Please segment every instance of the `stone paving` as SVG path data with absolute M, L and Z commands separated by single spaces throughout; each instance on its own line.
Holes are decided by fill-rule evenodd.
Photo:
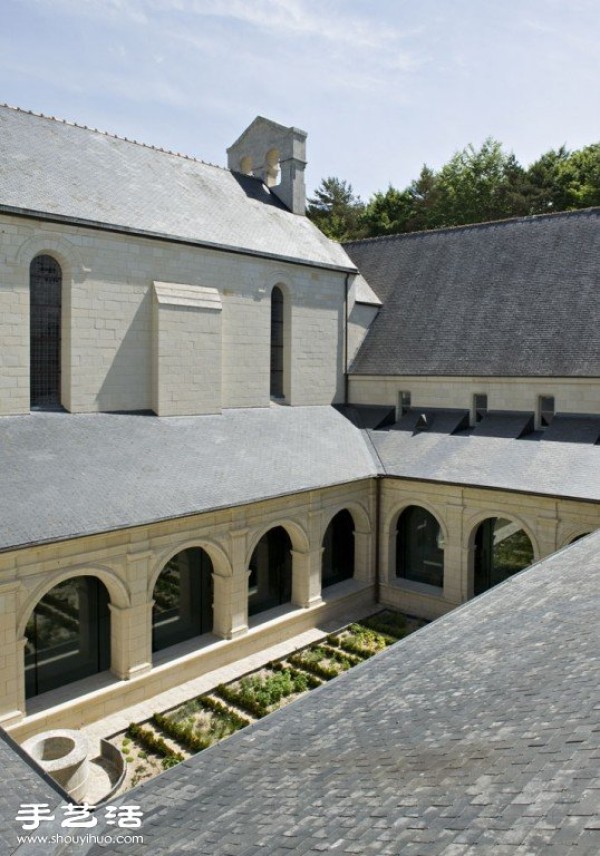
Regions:
M 322 638 L 328 633 L 338 629 L 360 618 L 378 611 L 380 607 L 372 605 L 367 609 L 341 611 L 333 618 L 321 624 L 319 628 L 313 628 L 218 669 L 206 673 L 193 680 L 159 694 L 85 726 L 80 730 L 87 736 L 92 754 L 99 751 L 99 738 L 106 738 L 124 729 L 132 722 L 141 722 L 149 718 L 156 712 L 162 712 L 210 690 L 222 683 L 226 683 L 264 665 L 269 662 L 283 657 Z

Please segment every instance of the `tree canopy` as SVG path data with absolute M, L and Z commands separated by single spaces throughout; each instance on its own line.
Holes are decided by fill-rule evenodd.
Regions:
M 437 172 L 424 165 L 418 178 L 401 191 L 390 184 L 386 191 L 377 191 L 365 205 L 354 193 L 350 183 L 335 177 L 325 178 L 308 203 L 307 215 L 330 237 L 340 241 L 504 219 L 510 217 L 570 210 L 600 205 L 600 142 L 569 153 L 564 146 L 547 152 L 527 168 L 521 167 L 513 153 L 506 152 L 500 142 L 490 137 L 477 149 L 471 145 L 458 152 Z

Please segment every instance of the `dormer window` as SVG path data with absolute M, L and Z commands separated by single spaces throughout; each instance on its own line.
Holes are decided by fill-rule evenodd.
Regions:
M 488 398 L 487 394 L 475 394 L 473 397 L 473 420 L 475 425 L 482 420 L 486 414 L 488 409 Z
M 406 414 L 410 410 L 411 406 L 411 391 L 400 391 L 398 395 L 398 418 L 399 418 Z
M 538 407 L 539 427 L 543 429 L 547 427 L 552 423 L 555 413 L 555 400 L 554 396 L 540 396 L 538 402 Z

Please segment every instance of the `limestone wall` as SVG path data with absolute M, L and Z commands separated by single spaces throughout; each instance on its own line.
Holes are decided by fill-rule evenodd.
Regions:
M 42 596 L 63 580 L 86 574 L 96 576 L 105 586 L 110 597 L 111 671 L 115 680 L 99 694 L 92 690 L 76 702 L 71 684 L 61 688 L 54 700 L 55 712 L 37 712 L 31 721 L 31 732 L 60 723 L 74 727 L 118 709 L 133 695 L 138 701 L 315 625 L 324 614 L 321 571 L 323 537 L 333 515 L 345 508 L 353 515 L 355 531 L 355 563 L 353 579 L 326 589 L 326 601 L 372 603 L 375 571 L 374 524 L 375 482 L 363 481 L 130 529 L 9 552 L 0 555 L 0 723 L 5 726 L 17 725 L 37 704 L 25 704 L 24 675 L 25 630 L 30 615 Z M 156 579 L 170 558 L 188 547 L 202 547 L 212 559 L 214 589 L 213 634 L 177 648 L 178 654 L 163 650 L 158 660 L 152 654 L 152 600 Z M 249 565 L 253 550 L 263 534 L 273 526 L 284 526 L 292 542 L 292 604 L 271 620 L 267 612 L 248 621 L 248 587 Z
M 488 395 L 488 410 L 516 410 L 536 412 L 539 396 L 554 396 L 556 413 L 577 413 L 600 414 L 600 378 L 522 378 L 379 376 L 351 376 L 349 383 L 349 399 L 354 404 L 380 404 L 398 406 L 398 393 L 402 390 L 411 391 L 412 407 L 432 407 L 473 409 L 473 395 L 481 393 Z
M 29 264 L 35 256 L 44 252 L 58 259 L 63 275 L 62 346 L 62 406 L 73 412 L 154 409 L 153 378 L 153 281 L 217 289 L 222 300 L 221 327 L 221 408 L 265 406 L 269 405 L 270 322 L 270 296 L 273 286 L 280 285 L 290 304 L 286 333 L 289 340 L 287 400 L 292 404 L 330 404 L 343 396 L 343 319 L 345 275 L 300 265 L 107 232 L 4 216 L 0 220 L 0 415 L 29 413 Z M 190 396 L 182 374 L 173 399 L 185 402 L 189 413 Z M 204 405 L 196 412 L 207 412 Z

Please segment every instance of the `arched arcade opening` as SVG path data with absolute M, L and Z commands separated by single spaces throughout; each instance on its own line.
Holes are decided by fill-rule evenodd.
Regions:
M 213 567 L 211 559 L 204 549 L 197 547 L 191 547 L 178 553 L 168 561 L 158 577 L 153 592 L 152 639 L 152 650 L 158 651 L 197 636 L 213 631 Z
M 355 530 L 353 517 L 349 511 L 345 509 L 337 513 L 330 522 L 325 533 L 323 541 L 322 568 L 322 588 L 353 578 L 355 561 L 355 541 L 354 534 Z
M 506 518 L 492 517 L 479 524 L 474 536 L 474 595 L 478 595 L 533 563 L 534 555 L 532 543 L 529 537 L 519 524 Z
M 61 582 L 44 595 L 32 611 L 25 630 L 26 643 L 25 652 L 25 691 L 28 698 L 106 670 L 110 667 L 110 619 L 108 590 L 100 580 L 92 576 L 78 576 Z
M 292 545 L 290 537 L 284 527 L 276 526 L 265 533 L 255 547 L 250 562 L 248 612 L 250 616 L 290 602 L 292 594 Z

